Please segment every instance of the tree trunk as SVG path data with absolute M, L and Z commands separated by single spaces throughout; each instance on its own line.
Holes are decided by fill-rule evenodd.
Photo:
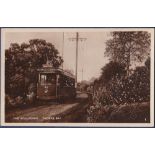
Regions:
M 127 77 L 129 77 L 130 73 L 130 49 L 128 52 L 127 62 L 126 66 L 127 64 L 126 68 L 127 66 Z

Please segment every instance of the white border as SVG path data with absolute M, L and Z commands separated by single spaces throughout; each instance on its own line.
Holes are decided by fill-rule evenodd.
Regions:
M 1 31 L 1 125 L 4 126 L 45 126 L 54 127 L 58 126 L 59 127 L 63 126 L 68 127 L 153 127 L 154 125 L 154 29 L 152 28 L 2 28 Z M 5 58 L 5 33 L 8 32 L 63 32 L 61 31 L 68 32 L 77 32 L 75 31 L 82 32 L 104 32 L 108 30 L 113 31 L 149 31 L 151 34 L 151 79 L 150 83 L 151 89 L 150 88 L 151 93 L 150 109 L 150 123 L 5 123 L 4 103 L 5 101 L 5 76 L 5 64 L 4 66 Z

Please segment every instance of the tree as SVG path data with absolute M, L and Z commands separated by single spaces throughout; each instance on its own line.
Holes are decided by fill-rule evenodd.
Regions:
M 39 39 L 31 39 L 28 44 L 24 43 L 20 45 L 16 43 L 12 43 L 9 48 L 5 50 L 5 67 L 6 67 L 5 71 L 6 81 L 5 79 L 6 87 L 6 93 L 16 96 L 20 95 L 24 95 L 27 90 L 30 83 L 35 83 L 37 78 L 37 68 L 41 67 L 44 64 L 48 61 L 53 67 L 58 68 L 63 62 L 63 60 L 59 54 L 58 50 L 50 43 L 46 42 L 45 40 Z
M 133 85 L 131 87 L 134 97 L 135 96 L 134 98 L 138 101 L 150 101 L 150 58 L 148 58 L 145 62 L 145 66 L 136 67 L 135 71 L 134 72 L 130 77 L 129 80 L 132 81 L 133 81 Z
M 58 67 L 63 63 L 63 61 L 61 57 L 60 55 L 59 57 L 59 53 L 57 49 L 56 50 L 53 44 L 52 46 L 52 44 L 45 41 L 46 40 L 38 39 L 32 39 L 34 40 L 30 40 L 29 43 L 29 47 L 33 54 L 37 54 L 36 55 L 37 58 L 35 62 L 39 65 L 41 62 L 41 66 L 44 62 L 45 64 L 47 60 L 47 58 L 51 65 L 52 63 L 53 67 L 57 68 Z M 39 61 L 39 62 L 37 61 L 38 59 Z
M 125 64 L 127 72 L 127 75 L 129 75 L 130 65 L 131 67 L 131 62 L 142 62 L 147 55 L 148 57 L 150 50 L 151 37 L 150 33 L 149 33 L 145 31 L 127 31 L 129 32 L 124 31 L 122 32 L 118 31 L 114 32 L 116 31 L 112 32 L 112 39 L 109 39 L 106 43 L 106 47 L 105 56 L 106 56 L 110 57 L 110 61 L 111 60 L 118 62 L 122 64 Z
M 149 56 L 145 62 L 145 65 L 149 72 L 150 72 L 150 58 Z
M 107 64 L 101 69 L 102 71 L 101 75 L 100 80 L 105 83 L 109 82 L 113 77 L 118 76 L 125 75 L 126 73 L 124 66 L 124 65 L 117 62 L 116 62 L 111 61 Z

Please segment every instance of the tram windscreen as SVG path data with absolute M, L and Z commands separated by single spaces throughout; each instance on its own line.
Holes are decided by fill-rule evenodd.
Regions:
M 48 73 L 50 74 L 40 74 L 40 81 L 41 85 L 46 85 L 44 84 L 48 85 L 52 84 L 56 84 L 56 75 L 54 74 Z

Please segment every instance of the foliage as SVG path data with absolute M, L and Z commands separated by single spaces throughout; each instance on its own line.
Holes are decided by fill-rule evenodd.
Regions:
M 101 69 L 102 71 L 101 75 L 100 80 L 105 83 L 109 82 L 113 77 L 118 76 L 120 77 L 121 76 L 126 74 L 125 67 L 124 65 L 117 62 L 115 62 L 111 61 L 107 64 Z
M 87 111 L 88 115 L 87 120 L 89 123 L 93 123 L 95 122 L 100 123 L 98 122 L 105 123 L 140 123 L 140 122 L 144 123 L 149 123 L 150 121 L 150 107 L 149 102 L 144 102 L 140 104 L 138 103 L 128 104 L 114 105 L 116 104 L 102 106 L 97 104 L 95 105 L 90 106 L 90 107 Z
M 9 48 L 5 50 L 5 68 L 6 66 L 5 72 L 5 76 L 6 94 L 7 94 L 13 97 L 21 96 L 25 96 L 27 92 L 28 90 L 29 92 L 29 86 L 36 82 L 37 78 L 37 68 L 40 67 L 47 62 L 48 60 L 51 65 L 56 68 L 60 66 L 61 65 L 63 61 L 59 54 L 58 50 L 50 43 L 46 42 L 45 40 L 39 39 L 31 39 L 28 44 L 24 43 L 20 45 L 16 43 L 12 43 Z M 32 88 L 35 89 L 35 86 Z
M 112 60 L 126 65 L 127 73 L 128 75 L 129 73 L 129 68 L 131 64 L 131 62 L 142 62 L 142 61 L 145 57 L 149 55 L 150 49 L 151 37 L 150 33 L 149 33 L 145 31 L 127 31 L 129 32 L 123 31 L 124 32 L 115 31 L 117 32 L 112 32 L 112 38 L 107 41 L 106 43 L 106 47 L 105 56 L 109 57 L 111 61 Z
M 148 58 L 145 63 L 145 66 L 137 67 L 135 69 L 132 74 L 128 77 L 123 74 L 119 74 L 115 72 L 112 73 L 114 74 L 107 74 L 111 76 L 109 76 L 109 80 L 106 80 L 106 84 L 105 82 L 103 83 L 104 80 L 96 80 L 95 83 L 94 89 L 93 100 L 93 105 L 88 108 L 88 121 L 91 122 L 97 122 L 102 120 L 107 121 L 105 120 L 110 119 L 111 121 L 116 120 L 113 116 L 115 115 L 119 118 L 117 121 L 122 117 L 123 117 L 127 118 L 127 114 L 125 114 L 123 110 L 117 111 L 119 106 L 120 107 L 122 106 L 120 105 L 125 105 L 127 113 L 129 108 L 126 106 L 138 103 L 141 104 L 144 102 L 148 102 L 149 104 L 150 98 L 150 58 Z M 108 72 L 108 69 L 110 73 L 112 67 L 108 67 L 106 66 L 111 66 L 107 64 L 104 68 L 108 68 L 107 70 L 105 69 L 101 69 L 107 72 L 101 72 L 103 73 L 102 78 L 105 77 L 104 73 Z M 111 117 L 109 114 L 112 110 L 113 111 L 115 106 L 117 107 Z M 111 107 L 110 112 L 107 114 L 105 111 L 110 111 L 105 109 L 109 108 L 107 107 Z M 143 109 L 142 114 L 145 113 L 145 117 L 148 113 L 148 111 L 144 112 L 145 110 L 144 111 Z M 136 110 L 132 113 L 134 113 L 134 115 L 138 115 Z M 121 72 L 119 73 L 123 73 L 125 72 Z M 140 111 L 139 114 L 141 114 L 141 113 Z
M 126 122 L 147 121 L 143 118 L 147 118 L 149 122 L 149 104 L 147 104 L 146 109 L 142 108 L 144 110 L 139 111 L 143 103 L 145 102 L 149 103 L 150 99 L 150 61 L 149 54 L 150 50 L 151 36 L 149 32 L 143 31 L 127 31 L 129 32 L 124 31 L 120 32 L 120 31 L 110 33 L 112 34 L 111 38 L 106 43 L 106 47 L 105 56 L 109 57 L 110 61 L 107 65 L 102 68 L 102 73 L 99 79 L 94 82 L 93 104 L 88 109 L 88 122 L 105 122 L 108 120 L 109 122 L 122 121 Z M 131 64 L 135 63 L 136 65 L 140 62 L 142 63 L 145 59 L 146 61 L 144 66 L 140 66 L 135 68 L 131 71 Z M 135 115 L 139 115 L 142 119 L 137 118 L 133 121 L 130 117 L 131 114 Z M 149 58 L 146 60 L 147 56 Z M 137 109 L 134 107 L 138 107 Z M 144 115 L 144 117 L 140 116 Z
M 132 74 L 128 77 L 124 76 L 123 73 L 120 77 L 119 74 L 115 74 L 108 83 L 105 84 L 106 90 L 106 92 L 110 94 L 111 96 L 112 102 L 116 104 L 127 103 L 140 102 L 149 101 L 150 89 L 150 70 L 148 65 L 149 63 L 149 57 L 148 60 L 146 60 L 145 66 L 137 67 L 135 69 Z

